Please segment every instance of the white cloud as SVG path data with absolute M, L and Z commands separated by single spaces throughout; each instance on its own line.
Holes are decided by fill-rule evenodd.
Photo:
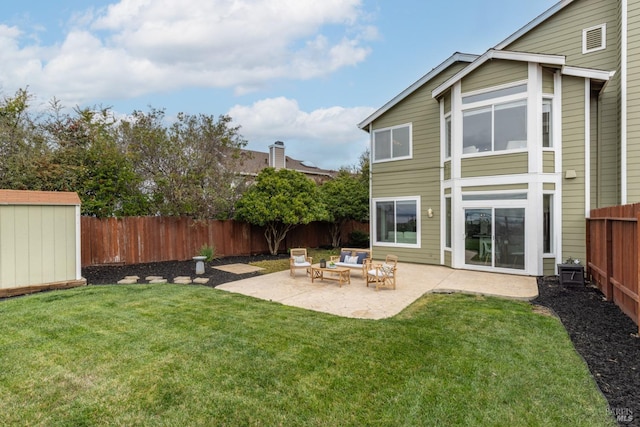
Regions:
M 45 46 L 35 42 L 32 34 L 25 34 L 18 28 L 0 25 L 0 58 L 4 64 L 0 72 L 0 85 L 4 88 L 30 87 L 34 92 L 45 97 L 56 96 L 68 103 L 79 103 L 107 95 L 111 97 L 130 97 L 153 92 L 177 90 L 186 87 L 233 88 L 240 94 L 265 85 L 275 79 L 308 79 L 326 75 L 344 67 L 352 66 L 364 60 L 370 52 L 366 43 L 375 35 L 375 29 L 362 22 L 367 19 L 361 8 L 361 0 L 126 0 L 121 0 L 101 10 L 79 11 L 69 19 L 70 28 L 63 40 Z
M 228 113 L 236 124 L 241 126 L 240 133 L 249 141 L 248 148 L 253 150 L 266 152 L 269 145 L 278 140 L 285 142 L 287 155 L 298 160 L 308 160 L 323 168 L 333 169 L 356 164 L 360 156 L 368 147 L 368 134 L 357 128 L 357 124 L 371 114 L 375 110 L 369 107 L 331 107 L 308 112 L 302 111 L 295 100 L 280 97 L 257 101 L 250 106 L 235 105 Z

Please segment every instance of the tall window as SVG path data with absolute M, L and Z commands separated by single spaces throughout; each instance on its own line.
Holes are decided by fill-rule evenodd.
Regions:
M 542 112 L 542 147 L 553 147 L 552 132 L 552 99 L 543 99 Z
M 527 111 L 526 100 L 492 105 L 475 109 L 463 111 L 463 153 L 487 152 L 526 148 L 527 144 Z
M 413 199 L 375 200 L 375 242 L 378 244 L 399 245 L 418 245 L 419 233 L 419 202 L 417 198 L 411 198 Z
M 451 197 L 445 197 L 445 222 L 446 220 L 445 227 L 445 247 L 451 248 L 452 232 L 452 222 L 451 201 Z
M 553 240 L 553 194 L 544 194 L 543 197 L 543 253 L 554 253 Z
M 381 161 L 396 160 L 406 158 L 410 158 L 412 154 L 411 145 L 411 125 L 403 125 L 374 131 L 373 152 L 373 156 L 374 162 Z
M 451 136 L 452 132 L 451 121 L 451 115 L 449 114 L 445 119 L 445 158 L 450 158 L 451 156 Z

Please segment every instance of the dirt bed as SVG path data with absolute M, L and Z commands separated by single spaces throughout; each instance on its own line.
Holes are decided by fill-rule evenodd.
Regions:
M 145 277 L 152 276 L 161 276 L 170 282 L 176 277 L 187 276 L 193 279 L 197 277 L 210 279 L 206 286 L 214 287 L 221 284 L 254 276 L 260 273 L 235 274 L 216 269 L 217 266 L 239 263 L 246 264 L 257 261 L 287 258 L 286 255 L 273 256 L 267 255 L 257 255 L 241 257 L 228 257 L 217 259 L 210 263 L 205 263 L 205 274 L 196 275 L 196 262 L 192 260 L 186 261 L 174 261 L 128 265 L 107 265 L 86 267 L 82 269 L 82 274 L 89 285 L 114 284 L 126 276 L 136 276 L 140 277 L 139 283 L 146 283 Z

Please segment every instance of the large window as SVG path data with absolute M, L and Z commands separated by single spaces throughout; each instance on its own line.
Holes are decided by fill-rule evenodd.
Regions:
M 391 245 L 413 245 L 417 246 L 419 241 L 419 201 L 416 197 L 409 199 L 380 199 L 374 201 L 375 207 L 375 240 L 376 244 Z
M 410 158 L 412 154 L 411 145 L 411 125 L 403 125 L 374 131 L 373 152 L 373 156 L 374 162 L 380 161 L 397 160 L 397 159 Z
M 463 154 L 527 148 L 527 111 L 526 100 L 513 102 L 499 104 L 463 111 Z

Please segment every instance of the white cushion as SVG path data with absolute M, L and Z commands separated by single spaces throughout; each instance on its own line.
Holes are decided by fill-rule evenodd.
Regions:
M 294 263 L 296 264 L 300 264 L 306 262 L 306 259 L 304 255 L 300 255 L 302 256 L 294 256 Z
M 358 256 L 346 256 L 344 262 L 348 264 L 358 264 Z
M 297 267 L 307 267 L 311 265 L 309 262 L 303 262 L 299 263 L 294 261 L 294 265 Z

